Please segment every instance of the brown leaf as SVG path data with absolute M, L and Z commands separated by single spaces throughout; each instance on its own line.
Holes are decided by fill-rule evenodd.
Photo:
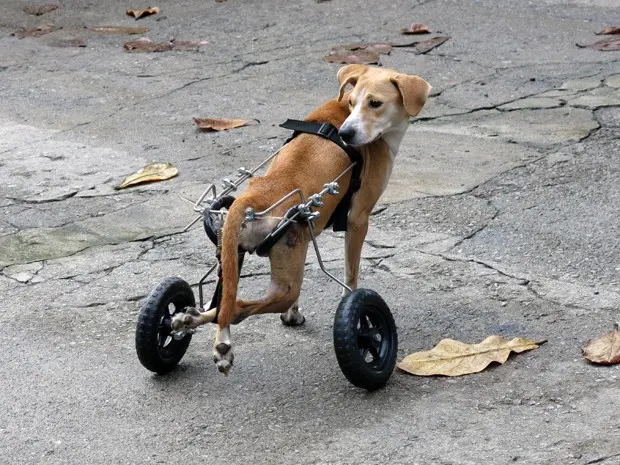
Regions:
M 351 44 L 347 44 L 337 45 L 332 48 L 331 54 L 339 54 L 346 53 L 350 51 L 365 50 L 379 54 L 390 54 L 393 46 L 389 43 L 353 43 Z
M 546 341 L 536 342 L 523 338 L 517 338 L 507 341 L 500 336 L 491 336 L 478 344 L 467 344 L 451 339 L 443 339 L 432 350 L 414 353 L 406 357 L 398 364 L 398 368 L 412 374 L 422 376 L 440 375 L 449 376 L 457 376 L 479 372 L 483 370 L 492 362 L 504 363 L 512 352 L 518 353 L 538 348 L 538 346 Z
M 68 39 L 58 40 L 49 43 L 50 46 L 55 47 L 86 47 L 86 40 L 81 38 L 76 38 L 72 39 Z
M 620 37 L 613 37 L 607 38 L 596 42 L 592 44 L 575 44 L 581 48 L 592 48 L 601 51 L 620 51 Z
M 44 4 L 29 4 L 24 7 L 23 10 L 26 14 L 29 14 L 39 16 L 55 10 L 61 7 L 59 5 L 50 3 Z
M 583 356 L 592 363 L 606 365 L 611 365 L 620 363 L 620 332 L 617 324 L 615 324 L 612 332 L 606 335 L 591 341 L 582 350 Z
M 135 173 L 125 178 L 122 182 L 116 189 L 122 189 L 127 187 L 145 183 L 166 180 L 176 176 L 178 173 L 178 169 L 169 163 L 152 163 L 140 169 Z
M 606 27 L 600 31 L 595 33 L 597 35 L 611 35 L 620 34 L 620 27 L 617 27 L 609 26 L 607 27 Z
M 124 26 L 96 26 L 89 29 L 94 32 L 102 33 L 107 34 L 123 34 L 127 35 L 142 34 L 147 32 L 151 29 L 145 26 L 134 27 Z
M 430 51 L 444 43 L 451 38 L 447 36 L 438 36 L 425 41 L 419 42 L 414 46 L 418 54 L 424 54 Z
M 27 29 L 23 28 L 19 30 L 14 32 L 11 34 L 19 38 L 32 37 L 38 37 L 52 32 L 60 28 L 58 28 L 50 24 L 43 24 L 33 28 Z
M 418 22 L 413 22 L 409 28 L 405 28 L 401 29 L 401 34 L 409 35 L 418 34 L 424 34 L 429 33 L 431 32 L 429 28 L 425 24 Z
M 380 64 L 380 57 L 378 53 L 370 50 L 360 49 L 359 50 L 349 51 L 344 51 L 340 53 L 335 53 L 333 52 L 329 55 L 323 57 L 324 60 L 331 63 L 360 64 Z
M 391 43 L 391 46 L 397 48 L 406 48 L 411 47 L 415 48 L 415 54 L 423 54 L 442 44 L 451 38 L 450 37 L 444 36 L 439 36 L 426 40 L 420 41 L 420 40 L 407 43 Z
M 146 9 L 130 9 L 126 11 L 127 15 L 133 16 L 136 20 L 146 16 L 152 15 L 160 13 L 160 9 L 157 7 L 150 7 Z
M 204 41 L 200 42 L 184 41 L 174 41 L 158 43 L 155 43 L 150 39 L 144 37 L 130 41 L 129 41 L 124 44 L 124 48 L 129 52 L 135 53 L 140 52 L 154 52 L 177 51 L 197 51 L 201 45 L 209 43 Z
M 210 131 L 216 131 L 227 130 L 244 126 L 249 122 L 248 120 L 238 119 L 214 118 L 198 118 L 194 117 L 193 120 L 197 124 L 198 128 L 203 130 Z

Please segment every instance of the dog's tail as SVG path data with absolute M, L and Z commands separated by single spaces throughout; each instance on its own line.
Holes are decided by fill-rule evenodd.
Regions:
M 229 210 L 223 227 L 222 240 L 221 262 L 222 270 L 222 293 L 218 318 L 218 323 L 221 328 L 229 326 L 236 317 L 236 302 L 239 277 L 238 271 L 239 261 L 238 251 L 239 245 L 239 233 L 246 214 L 247 203 L 242 199 L 237 199 L 231 206 Z

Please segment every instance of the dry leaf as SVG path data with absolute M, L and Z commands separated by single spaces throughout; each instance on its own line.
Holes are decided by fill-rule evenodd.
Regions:
M 379 54 L 390 54 L 393 46 L 389 43 L 353 43 L 351 44 L 347 44 L 339 45 L 332 47 L 331 54 L 337 54 L 346 53 L 350 51 L 365 50 Z
M 142 37 L 138 39 L 126 42 L 124 45 L 125 50 L 132 53 L 143 52 L 154 52 L 177 51 L 198 51 L 200 46 L 209 43 L 205 41 L 198 42 L 186 41 L 174 41 L 158 43 L 155 43 L 150 39 Z
M 414 22 L 409 28 L 405 28 L 401 29 L 401 33 L 404 34 L 408 35 L 417 34 L 424 34 L 429 33 L 431 32 L 429 28 L 425 24 L 418 22 Z
M 130 9 L 126 11 L 127 15 L 133 16 L 136 20 L 146 16 L 157 14 L 161 11 L 158 7 L 150 7 L 146 9 Z
M 50 46 L 55 47 L 86 47 L 86 40 L 84 39 L 79 38 L 75 38 L 73 39 L 67 39 L 52 41 L 54 42 L 49 43 Z
M 102 33 L 107 34 L 123 34 L 127 35 L 142 34 L 147 32 L 151 29 L 145 26 L 134 27 L 122 26 L 98 26 L 88 29 L 94 32 Z
M 214 118 L 198 118 L 194 117 L 193 120 L 197 125 L 199 129 L 210 131 L 216 131 L 227 130 L 244 126 L 249 122 L 248 120 L 238 119 Z
M 620 27 L 615 27 L 609 26 L 607 27 L 606 27 L 600 31 L 595 33 L 597 35 L 611 35 L 620 34 Z
M 116 189 L 122 189 L 127 187 L 145 183 L 166 180 L 176 176 L 178 173 L 178 169 L 169 163 L 153 163 L 142 168 L 135 173 L 125 178 L 122 182 Z
M 373 51 L 362 49 L 359 50 L 338 52 L 333 52 L 329 55 L 323 57 L 324 60 L 331 63 L 358 64 L 380 64 L 380 57 L 378 53 Z
M 46 3 L 48 4 L 32 4 L 26 5 L 23 9 L 24 12 L 28 14 L 39 16 L 55 10 L 59 8 L 60 6 L 56 4 Z
M 457 376 L 479 372 L 483 370 L 492 362 L 504 363 L 512 352 L 518 353 L 538 348 L 538 346 L 546 341 L 536 342 L 523 338 L 517 338 L 507 341 L 500 336 L 491 336 L 478 344 L 467 344 L 451 339 L 443 339 L 432 350 L 414 353 L 406 357 L 398 364 L 398 368 L 409 373 L 421 376 L 441 375 L 448 376 Z
M 50 24 L 42 24 L 35 28 L 27 29 L 23 28 L 17 31 L 16 31 L 11 34 L 19 38 L 32 37 L 38 37 L 52 32 L 55 30 L 59 29 Z
M 419 42 L 414 46 L 418 54 L 424 54 L 430 51 L 444 43 L 451 38 L 447 36 L 438 36 L 425 41 Z
M 392 47 L 399 48 L 407 48 L 411 47 L 415 48 L 414 52 L 417 54 L 423 54 L 437 47 L 445 42 L 451 38 L 447 36 L 438 36 L 436 37 L 422 41 L 415 41 L 407 43 L 391 43 Z
M 620 363 L 620 331 L 617 323 L 615 323 L 613 332 L 589 342 L 582 350 L 584 357 L 592 363 L 606 365 L 611 365 Z
M 592 48 L 601 51 L 620 51 L 620 36 L 607 38 L 596 42 L 592 44 L 581 44 L 577 43 L 576 45 L 581 48 Z

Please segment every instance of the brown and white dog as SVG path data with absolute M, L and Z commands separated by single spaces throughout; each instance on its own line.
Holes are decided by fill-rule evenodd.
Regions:
M 233 361 L 230 325 L 248 316 L 264 313 L 280 313 L 284 325 L 299 325 L 305 321 L 297 305 L 303 278 L 306 253 L 311 238 L 307 227 L 294 223 L 270 251 L 271 283 L 265 296 L 259 300 L 246 301 L 237 299 L 238 279 L 238 246 L 251 253 L 274 228 L 287 210 L 300 201 L 296 196 L 272 211 L 269 218 L 246 223 L 246 210 L 263 211 L 295 189 L 301 189 L 305 199 L 320 191 L 352 163 L 342 149 L 332 142 L 315 135 L 301 134 L 285 145 L 271 163 L 264 176 L 250 179 L 247 189 L 232 205 L 227 215 L 223 229 L 221 262 L 222 266 L 223 292 L 217 322 L 219 327 L 214 345 L 214 360 L 219 370 L 227 375 Z M 361 188 L 353 196 L 347 222 L 345 241 L 345 282 L 352 290 L 357 287 L 359 263 L 371 212 L 387 185 L 398 149 L 409 123 L 409 117 L 419 114 L 432 87 L 421 77 L 399 73 L 393 70 L 348 64 L 337 73 L 340 85 L 339 98 L 328 101 L 307 117 L 306 121 L 334 124 L 344 142 L 359 149 L 363 158 Z M 216 309 L 187 310 L 174 316 L 173 329 L 178 330 L 195 327 L 215 320 Z M 348 172 L 340 181 L 340 195 L 323 197 L 324 205 L 317 209 L 321 215 L 315 222 L 315 236 L 323 230 L 342 196 L 347 192 L 350 176 Z M 353 90 L 346 92 L 347 85 L 353 85 Z

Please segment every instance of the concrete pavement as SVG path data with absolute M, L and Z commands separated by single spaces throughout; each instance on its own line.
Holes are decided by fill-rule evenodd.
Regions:
M 16 464 L 262 463 L 267 464 L 612 464 L 620 463 L 618 389 L 619 367 L 593 367 L 581 359 L 580 348 L 590 339 L 607 332 L 618 317 L 620 270 L 620 193 L 620 54 L 575 47 L 601 39 L 593 33 L 608 25 L 620 25 L 620 6 L 615 0 L 521 2 L 478 0 L 284 2 L 280 1 L 164 2 L 160 14 L 134 22 L 124 11 L 147 3 L 61 1 L 63 8 L 39 17 L 24 14 L 22 1 L 4 0 L 0 32 L 0 317 L 4 335 L 0 339 L 0 450 Z M 195 285 L 214 252 L 201 230 L 181 231 L 194 215 L 180 195 L 194 199 L 208 183 L 262 161 L 289 136 L 276 125 L 288 118 L 302 117 L 325 99 L 337 95 L 337 66 L 321 60 L 333 45 L 362 41 L 408 42 L 398 31 L 415 20 L 452 39 L 424 56 L 402 47 L 381 58 L 384 65 L 427 78 L 435 89 L 420 119 L 413 122 L 402 145 L 392 179 L 373 220 L 363 255 L 362 284 L 380 292 L 392 309 L 399 329 L 399 358 L 449 337 L 473 344 L 492 334 L 550 340 L 545 346 L 482 373 L 460 378 L 415 378 L 396 371 L 385 389 L 369 394 L 349 385 L 338 369 L 332 346 L 331 325 L 340 292 L 309 258 L 301 303 L 308 321 L 300 328 L 283 328 L 276 315 L 250 319 L 233 328 L 236 358 L 232 375 L 224 379 L 213 367 L 210 352 L 214 328 L 199 331 L 177 371 L 166 377 L 153 376 L 139 365 L 133 344 L 136 318 L 145 295 L 164 277 L 178 275 Z M 100 25 L 147 25 L 152 40 L 207 40 L 198 52 L 126 53 L 121 46 L 130 36 L 99 35 L 84 28 Z M 119 192 L 113 188 L 126 176 L 151 161 L 169 161 L 180 169 L 178 178 Z M 256 118 L 261 123 L 222 133 L 198 133 L 193 116 Z M 243 295 L 260 294 L 268 271 L 264 261 L 252 256 L 244 270 Z M 327 233 L 320 240 L 326 263 L 337 274 L 342 268 L 342 235 Z M 9 33 L 46 22 L 62 28 L 42 37 L 18 39 Z M 54 40 L 85 38 L 86 48 L 53 48 Z

